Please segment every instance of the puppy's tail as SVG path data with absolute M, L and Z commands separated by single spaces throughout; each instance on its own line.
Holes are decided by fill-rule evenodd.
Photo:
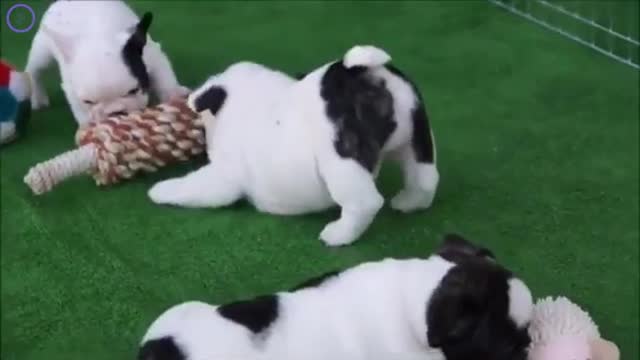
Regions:
M 363 46 L 359 45 L 351 48 L 345 55 L 343 59 L 343 63 L 346 68 L 350 68 L 358 66 L 366 67 L 370 68 L 383 66 L 391 60 L 391 56 L 382 49 L 369 45 Z

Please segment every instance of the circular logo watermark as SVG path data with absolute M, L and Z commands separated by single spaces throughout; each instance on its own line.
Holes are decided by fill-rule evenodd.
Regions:
M 34 11 L 29 5 L 19 3 L 12 6 L 8 11 L 6 15 L 6 22 L 8 27 L 14 32 L 19 33 L 23 33 L 27 32 L 32 29 L 36 21 L 36 16 Z M 28 11 L 31 15 L 31 22 L 27 27 L 23 28 L 19 28 L 15 26 L 11 23 L 11 15 L 13 11 L 20 8 L 28 9 Z

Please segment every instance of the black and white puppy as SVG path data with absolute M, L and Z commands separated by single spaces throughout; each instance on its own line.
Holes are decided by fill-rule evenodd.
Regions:
M 300 214 L 324 210 L 337 204 L 342 210 L 340 218 L 326 226 L 319 237 L 329 246 L 352 244 L 367 228 L 385 201 L 375 185 L 375 178 L 383 160 L 388 157 L 398 160 L 404 168 L 405 186 L 391 201 L 392 208 L 406 212 L 427 208 L 432 204 L 439 180 L 434 142 L 423 101 L 416 87 L 396 68 L 389 64 L 390 56 L 382 50 L 371 46 L 356 46 L 349 50 L 342 59 L 323 65 L 300 80 L 258 64 L 245 62 L 234 64 L 222 73 L 212 77 L 190 95 L 189 106 L 206 118 L 207 145 L 210 164 L 182 178 L 165 181 L 155 185 L 148 194 L 155 203 L 192 207 L 219 207 L 228 205 L 242 198 L 248 199 L 259 211 L 285 215 Z
M 361 264 L 352 268 L 307 281 L 293 290 L 217 306 L 199 302 L 187 302 L 171 308 L 162 314 L 149 328 L 140 345 L 137 360 L 419 360 L 525 360 L 530 340 L 527 329 L 533 309 L 533 298 L 525 283 L 495 261 L 491 253 L 456 235 L 448 235 L 436 254 L 424 259 L 386 260 Z
M 140 19 L 125 2 L 118 0 L 66 0 L 52 2 L 44 14 L 39 28 L 32 41 L 26 69 L 33 79 L 31 102 L 33 110 L 48 106 L 49 99 L 41 79 L 42 73 L 56 61 L 62 82 L 61 86 L 77 123 L 81 126 L 114 113 L 140 110 L 147 106 L 151 90 L 163 102 L 174 96 L 186 95 L 190 90 L 179 84 L 168 57 L 162 50 L 160 44 L 154 41 L 148 33 L 153 19 L 151 13 L 146 13 Z

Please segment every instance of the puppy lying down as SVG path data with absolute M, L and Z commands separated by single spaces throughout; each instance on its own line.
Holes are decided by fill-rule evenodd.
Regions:
M 383 160 L 389 158 L 397 161 L 404 170 L 404 187 L 391 201 L 392 208 L 405 212 L 428 208 L 433 201 L 439 179 L 434 142 L 423 101 L 416 87 L 401 71 L 389 64 L 390 56 L 382 50 L 371 46 L 356 46 L 349 50 L 342 59 L 326 64 L 298 80 L 280 72 L 249 62 L 237 63 L 207 81 L 189 96 L 189 105 L 209 119 L 206 124 L 209 164 L 182 178 L 160 182 L 150 189 L 149 196 L 156 203 L 192 207 L 223 207 L 245 197 L 260 211 L 276 214 L 289 215 L 320 211 L 338 204 L 341 208 L 340 218 L 326 226 L 319 236 L 329 246 L 350 244 L 363 234 L 385 201 L 376 187 L 375 178 Z
M 187 302 L 168 309 L 149 328 L 140 345 L 137 360 L 428 360 L 525 360 L 530 341 L 527 330 L 533 307 L 532 295 L 524 283 L 495 261 L 492 253 L 471 243 L 457 235 L 448 235 L 435 254 L 425 259 L 386 260 L 361 264 L 352 268 L 310 280 L 292 290 L 216 306 L 198 302 Z

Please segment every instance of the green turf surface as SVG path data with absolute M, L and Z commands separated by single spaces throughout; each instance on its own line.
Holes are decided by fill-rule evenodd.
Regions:
M 2 360 L 130 359 L 146 327 L 166 306 L 192 299 L 220 302 L 284 288 L 324 271 L 390 256 L 427 256 L 445 232 L 458 231 L 492 248 L 503 262 L 523 276 L 538 296 L 563 293 L 590 311 L 606 336 L 620 345 L 625 360 L 638 359 L 639 296 L 638 165 L 638 72 L 481 1 L 386 3 L 242 3 L 171 1 L 135 2 L 136 11 L 154 10 L 156 17 L 152 32 L 171 56 L 180 79 L 191 87 L 235 61 L 252 60 L 291 72 L 308 70 L 336 57 L 355 43 L 374 43 L 388 49 L 397 64 L 416 79 L 430 107 L 443 180 L 432 210 L 404 216 L 385 208 L 362 239 L 352 247 L 327 250 L 316 237 L 325 224 L 338 215 L 336 211 L 301 217 L 279 217 L 259 214 L 245 204 L 222 210 L 187 210 L 155 206 L 146 198 L 146 190 L 157 180 L 182 174 L 195 165 L 179 166 L 111 188 L 96 188 L 89 177 L 74 179 L 43 197 L 33 197 L 21 181 L 30 166 L 72 147 L 75 126 L 53 70 L 47 80 L 53 106 L 33 115 L 27 134 L 16 143 L 0 150 L 1 168 Z M 2 56 L 23 67 L 33 32 L 13 34 L 1 23 Z M 400 187 L 398 170 L 387 167 L 378 183 L 387 197 Z M 12 2 L 2 1 L 2 19 Z M 30 1 L 40 16 L 44 4 Z

